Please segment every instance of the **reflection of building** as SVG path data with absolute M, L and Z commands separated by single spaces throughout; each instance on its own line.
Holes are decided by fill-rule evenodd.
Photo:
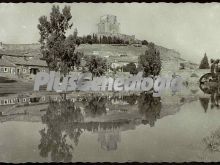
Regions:
M 106 130 L 98 132 L 98 141 L 100 142 L 101 146 L 102 149 L 110 151 L 108 150 L 115 150 L 117 149 L 117 145 L 120 140 L 120 131 L 116 129 L 117 130 Z

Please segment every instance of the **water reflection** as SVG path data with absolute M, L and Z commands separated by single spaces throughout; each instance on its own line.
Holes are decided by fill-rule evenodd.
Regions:
M 63 161 L 67 161 L 67 162 L 72 160 L 72 155 L 73 147 L 72 145 L 67 143 L 67 135 L 77 146 L 81 133 L 83 132 L 78 126 L 77 128 L 71 127 L 71 123 L 76 122 L 82 122 L 83 120 L 83 116 L 82 116 L 80 108 L 76 107 L 72 101 L 68 100 L 63 100 L 59 102 L 51 101 L 50 102 L 48 108 L 47 107 L 46 112 L 47 113 L 42 116 L 42 123 L 46 124 L 47 128 L 40 130 L 41 138 L 40 143 L 38 147 L 40 151 L 40 155 L 43 157 L 47 157 L 50 152 L 51 160 L 57 162 Z
M 40 155 L 43 157 L 48 157 L 49 154 L 52 161 L 60 162 L 61 161 L 71 161 L 73 156 L 73 151 L 74 147 L 72 143 L 67 140 L 68 138 L 73 141 L 75 146 L 78 144 L 80 136 L 84 130 L 90 131 L 99 133 L 97 139 L 100 144 L 101 148 L 107 150 L 116 150 L 117 148 L 118 142 L 120 142 L 120 136 L 121 128 L 126 128 L 123 126 L 129 126 L 130 121 L 121 119 L 113 121 L 109 120 L 103 121 L 101 122 L 97 121 L 83 122 L 86 117 L 94 118 L 107 115 L 107 105 L 109 106 L 108 111 L 111 110 L 111 106 L 108 105 L 126 103 L 129 105 L 133 105 L 138 102 L 138 111 L 140 115 L 141 123 L 146 124 L 150 124 L 151 127 L 154 126 L 156 121 L 160 115 L 161 105 L 160 98 L 154 98 L 152 94 L 143 93 L 138 96 L 134 96 L 134 95 L 122 97 L 122 98 L 117 97 L 109 98 L 105 96 L 97 96 L 93 95 L 74 102 L 70 99 L 65 99 L 58 101 L 49 100 L 49 104 L 45 114 L 42 117 L 42 123 L 47 125 L 40 131 L 41 139 L 38 147 L 40 151 Z
M 210 90 L 206 93 L 209 94 L 211 94 L 207 97 L 201 97 L 199 98 L 201 105 L 203 108 L 206 113 L 207 111 L 209 106 L 209 102 L 211 102 L 210 109 L 215 109 L 215 108 L 219 109 L 220 107 L 220 87 L 218 86 L 212 86 L 214 87 L 209 87 Z M 207 92 L 203 92 L 205 93 Z
M 85 112 L 87 116 L 96 117 L 100 116 L 104 114 L 106 114 L 106 107 L 107 99 L 106 97 L 98 96 L 94 96 L 90 97 L 86 98 L 88 99 L 83 100 L 83 102 L 85 105 Z
M 144 120 L 142 120 L 142 123 L 146 125 L 147 124 L 149 124 L 152 128 L 155 124 L 156 120 L 160 117 L 161 105 L 161 98 L 159 97 L 153 97 L 153 94 L 141 93 L 141 94 L 138 98 L 138 107 L 140 114 L 142 114 L 144 116 Z
M 218 111 L 220 108 L 220 101 L 219 103 L 220 97 L 220 86 L 219 85 L 215 86 L 208 86 L 210 87 L 205 89 L 210 89 L 203 92 L 206 93 L 210 94 L 210 97 L 204 98 L 200 98 L 200 103 L 206 113 L 209 108 L 209 105 L 211 110 L 217 109 Z M 204 153 L 206 155 L 202 157 L 208 157 L 206 156 L 210 153 L 209 152 L 212 154 L 216 152 L 220 152 L 220 128 L 218 128 L 218 129 L 212 132 L 211 133 L 211 134 L 203 138 L 202 141 L 205 145 Z M 210 106 L 209 104 L 210 102 Z
M 200 96 L 198 95 L 189 97 L 183 95 L 177 96 L 153 97 L 153 95 L 149 93 L 145 93 L 126 95 L 117 94 L 113 95 L 92 94 L 90 95 L 67 95 L 65 98 L 58 95 L 25 97 L 25 95 L 19 97 L 21 100 L 19 106 L 13 108 L 13 110 L 8 110 L 0 117 L 1 121 L 36 121 L 44 123 L 43 128 L 39 131 L 40 139 L 38 142 L 39 155 L 43 158 L 48 158 L 55 162 L 66 162 L 73 161 L 75 153 L 78 149 L 82 133 L 86 135 L 90 132 L 94 134 L 100 149 L 108 151 L 116 151 L 122 145 L 121 141 L 125 140 L 121 133 L 130 130 L 136 131 L 140 126 L 154 130 L 153 128 L 158 122 L 162 118 L 168 115 L 176 114 L 184 104 L 199 100 L 203 111 L 208 112 L 209 110 L 218 108 L 219 102 L 219 95 L 218 90 L 213 90 L 214 94 Z M 9 105 L 3 104 L 2 107 L 8 107 Z M 22 103 L 26 97 L 26 104 Z M 9 106 L 14 106 L 14 104 Z

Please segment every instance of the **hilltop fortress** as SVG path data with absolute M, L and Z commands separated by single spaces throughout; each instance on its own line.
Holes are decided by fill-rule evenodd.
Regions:
M 100 17 L 100 21 L 97 25 L 98 27 L 98 31 L 97 36 L 100 37 L 106 36 L 109 37 L 115 37 L 125 40 L 123 41 L 128 41 L 129 43 L 133 43 L 138 41 L 135 39 L 135 35 L 131 35 L 121 34 L 120 31 L 120 24 L 117 20 L 117 16 L 111 15 L 105 15 Z

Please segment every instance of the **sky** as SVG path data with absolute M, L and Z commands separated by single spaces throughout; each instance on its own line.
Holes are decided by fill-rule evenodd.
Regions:
M 136 39 L 146 40 L 154 43 L 180 52 L 183 58 L 199 63 L 205 52 L 209 58 L 220 58 L 220 4 L 216 3 L 207 3 L 203 4 L 195 3 L 179 3 L 175 4 L 171 3 L 96 3 L 74 3 L 64 4 L 54 3 L 62 8 L 66 5 L 71 6 L 72 20 L 73 26 L 69 33 L 72 33 L 76 27 L 80 36 L 97 32 L 97 24 L 99 21 L 100 16 L 108 14 L 116 15 L 117 19 L 120 24 L 120 31 L 124 34 L 135 35 Z M 4 43 L 15 44 L 37 43 L 39 39 L 39 31 L 37 27 L 39 17 L 43 15 L 49 16 L 53 4 L 47 3 L 19 3 L 15 4 L 11 3 L 5 4 L 0 2 L 0 41 Z

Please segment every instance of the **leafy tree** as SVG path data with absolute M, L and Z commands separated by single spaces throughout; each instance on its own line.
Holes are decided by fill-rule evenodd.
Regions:
M 129 41 L 124 41 L 126 42 L 124 43 L 128 45 L 129 43 Z
M 93 34 L 93 39 L 92 37 L 93 43 L 98 44 L 99 43 L 98 39 L 97 34 Z
M 130 62 L 130 63 L 123 67 L 123 71 L 125 72 L 129 72 L 130 74 L 134 75 L 138 73 L 138 71 L 135 64 L 132 62 Z
M 148 41 L 144 40 L 140 42 L 143 44 L 141 45 L 148 45 Z
M 92 44 L 92 36 L 91 35 L 87 35 L 86 39 L 86 43 Z
M 78 31 L 76 27 L 74 30 L 74 34 L 73 35 L 76 40 L 78 36 Z
M 75 56 L 76 54 L 74 53 L 76 40 L 73 35 L 66 37 L 66 31 L 71 28 L 73 24 L 69 23 L 72 17 L 69 6 L 65 6 L 62 11 L 63 12 L 60 11 L 59 6 L 54 5 L 50 14 L 50 19 L 48 20 L 47 16 L 42 16 L 39 18 L 39 22 L 38 26 L 37 26 L 40 32 L 40 39 L 39 41 L 41 45 L 41 51 L 47 63 L 50 70 L 60 71 L 61 73 L 66 74 L 70 71 L 73 66 L 76 65 L 75 61 L 69 59 L 70 56 Z M 71 58 L 74 59 L 78 59 L 75 57 Z
M 102 37 L 102 42 L 103 44 L 107 44 L 108 42 L 108 38 L 105 36 Z
M 112 37 L 110 36 L 108 36 L 108 44 L 112 44 Z
M 143 76 L 146 77 L 150 75 L 156 76 L 157 74 L 158 76 L 161 70 L 161 67 L 160 52 L 156 50 L 155 45 L 153 43 L 149 43 L 148 48 L 148 50 L 146 50 L 145 54 L 140 55 L 138 61 L 139 66 L 142 71 L 143 69 Z
M 206 54 L 205 52 L 203 59 L 202 59 L 200 64 L 199 69 L 209 69 L 210 68 L 207 55 Z
M 179 67 L 180 70 L 185 69 L 185 64 L 184 63 L 180 63 L 180 69 Z
M 106 59 L 96 56 L 92 56 L 92 55 L 90 56 L 85 56 L 86 65 L 85 63 L 85 65 L 89 72 L 90 71 L 92 74 L 92 76 L 100 76 L 104 74 L 106 72 L 107 68 L 107 63 Z

